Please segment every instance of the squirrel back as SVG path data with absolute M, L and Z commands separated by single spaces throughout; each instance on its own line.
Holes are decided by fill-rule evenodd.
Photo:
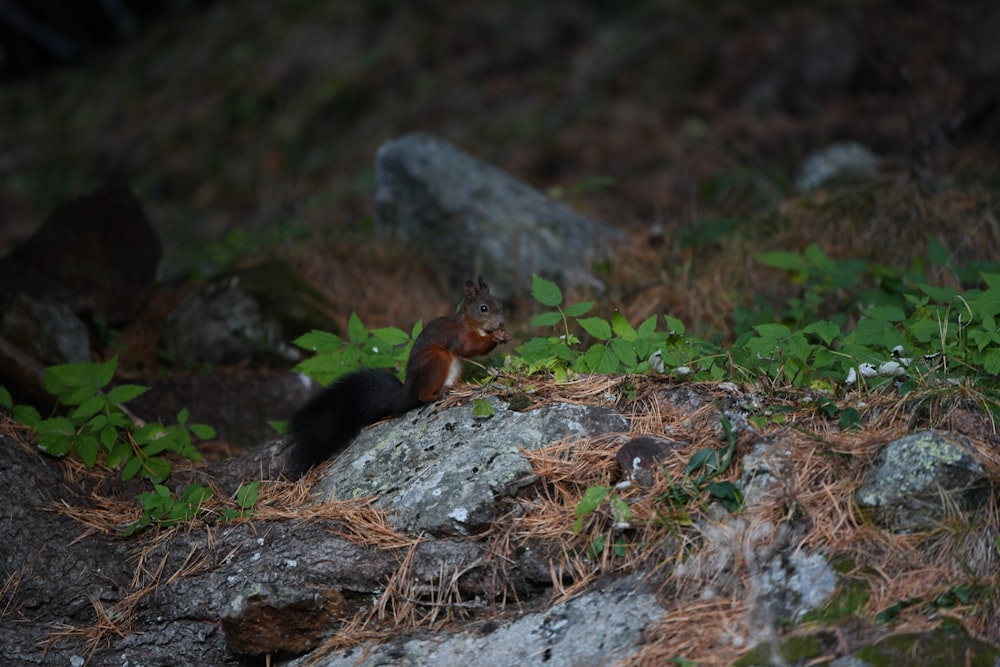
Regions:
M 502 304 L 490 292 L 487 284 L 481 276 L 477 284 L 467 281 L 462 310 L 454 315 L 437 318 L 428 323 L 414 343 L 409 356 L 405 382 L 400 382 L 390 371 L 365 369 L 346 375 L 305 404 L 292 418 L 289 432 L 294 441 L 285 471 L 289 478 L 296 479 L 314 466 L 345 449 L 364 426 L 441 398 L 446 390 L 460 380 L 463 369 L 463 359 L 488 354 L 499 344 L 511 340 L 505 326 Z

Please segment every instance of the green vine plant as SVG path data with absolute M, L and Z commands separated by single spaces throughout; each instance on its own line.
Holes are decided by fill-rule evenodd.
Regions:
M 89 468 L 100 466 L 119 471 L 124 481 L 139 477 L 153 482 L 153 492 L 138 495 L 138 500 L 143 506 L 143 517 L 125 527 L 126 536 L 152 525 L 167 527 L 178 521 L 194 518 L 200 514 L 205 503 L 213 494 L 212 488 L 202 484 L 191 484 L 177 496 L 163 483 L 173 472 L 169 454 L 197 462 L 201 458 L 193 439 L 210 440 L 216 436 L 215 430 L 207 425 L 189 422 L 189 411 L 185 408 L 179 412 L 174 425 L 140 422 L 124 405 L 149 390 L 146 386 L 124 383 L 109 389 L 119 362 L 116 356 L 105 362 L 80 362 L 47 367 L 43 380 L 45 388 L 56 397 L 61 413 L 45 418 L 31 405 L 14 405 L 9 392 L 0 386 L 0 405 L 10 410 L 15 420 L 33 429 L 39 449 L 55 457 L 74 456 Z M 223 520 L 248 515 L 256 499 L 257 490 L 254 484 L 241 487 L 235 499 L 239 509 L 222 511 Z
M 921 387 L 947 387 L 968 379 L 991 395 L 997 394 L 1000 369 L 1000 264 L 971 271 L 954 268 L 955 274 L 979 284 L 966 290 L 929 284 L 916 270 L 905 274 L 853 260 L 833 260 L 811 245 L 804 253 L 777 252 L 758 255 L 758 262 L 787 272 L 792 283 L 804 286 L 801 295 L 790 298 L 780 315 L 763 308 L 752 317 L 740 312 L 736 339 L 728 349 L 688 334 L 679 319 L 663 314 L 666 330 L 658 329 L 660 315 L 653 315 L 634 328 L 619 311 L 609 319 L 588 315 L 596 305 L 590 300 L 564 306 L 562 293 L 557 284 L 534 275 L 532 296 L 548 309 L 531 320 L 531 326 L 556 329 L 552 335 L 534 337 L 519 346 L 507 363 L 529 375 L 542 371 L 551 372 L 560 383 L 579 373 L 665 373 L 679 379 L 747 381 L 759 387 L 801 386 L 828 396 L 854 391 L 875 391 L 886 387 L 898 390 L 901 395 Z M 857 412 L 825 401 L 820 407 L 848 428 L 858 425 Z M 950 254 L 938 242 L 929 243 L 931 263 L 944 261 Z M 861 289 L 863 274 L 870 274 L 875 288 Z
M 511 362 L 529 375 L 542 370 L 552 372 L 558 382 L 566 381 L 571 373 L 640 373 L 667 368 L 680 375 L 688 373 L 693 364 L 714 379 L 722 379 L 726 373 L 721 362 L 725 357 L 719 349 L 695 338 L 685 336 L 682 321 L 668 315 L 664 316 L 667 331 L 657 330 L 659 315 L 653 315 L 634 328 L 619 311 L 614 312 L 610 320 L 595 316 L 584 317 L 596 304 L 592 301 L 583 301 L 563 307 L 563 293 L 555 283 L 535 275 L 532 284 L 532 294 L 537 301 L 551 310 L 540 313 L 531 320 L 530 325 L 538 327 L 558 327 L 557 334 L 546 337 L 534 337 L 517 348 L 518 356 Z M 584 350 L 582 340 L 570 327 L 571 320 L 594 341 Z
M 343 375 L 358 369 L 361 365 L 374 369 L 384 368 L 392 370 L 402 379 L 408 357 L 413 343 L 422 330 L 422 322 L 417 322 L 409 334 L 397 327 L 385 327 L 369 331 L 355 312 L 349 318 L 346 339 L 329 332 L 313 330 L 295 339 L 294 344 L 314 355 L 297 364 L 293 370 L 304 373 L 323 385 L 329 385 Z

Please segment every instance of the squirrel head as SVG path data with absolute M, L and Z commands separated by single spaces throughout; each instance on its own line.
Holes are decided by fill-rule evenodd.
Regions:
M 470 281 L 466 281 L 465 290 L 464 309 L 467 316 L 476 322 L 480 329 L 489 332 L 505 328 L 505 321 L 502 303 L 490 293 L 489 287 L 483 277 L 479 276 L 478 285 Z

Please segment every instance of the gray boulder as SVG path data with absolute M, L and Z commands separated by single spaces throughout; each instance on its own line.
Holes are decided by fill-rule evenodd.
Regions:
M 477 274 L 487 275 L 496 292 L 503 294 L 527 293 L 533 273 L 575 286 L 602 287 L 589 268 L 594 262 L 609 257 L 609 243 L 617 233 L 511 177 L 504 172 L 459 150 L 453 145 L 429 134 L 413 133 L 385 143 L 378 150 L 375 163 L 375 198 L 377 222 L 385 231 L 427 255 L 442 276 L 457 284 Z
M 272 261 L 224 273 L 209 280 L 180 304 L 167 318 L 162 335 L 163 346 L 176 364 L 193 367 L 201 363 L 228 364 L 252 359 L 281 364 L 299 360 L 301 352 L 287 342 L 312 329 L 335 330 L 335 324 L 325 313 L 326 304 L 322 296 L 284 262 Z
M 314 489 L 324 499 L 347 499 L 377 495 L 376 505 L 389 511 L 393 528 L 411 533 L 450 534 L 470 534 L 486 529 L 498 511 L 494 498 L 511 493 L 534 480 L 530 465 L 520 449 L 535 450 L 571 435 L 585 437 L 628 430 L 627 421 L 613 409 L 569 404 L 556 404 L 525 412 L 510 411 L 498 399 L 489 399 L 497 413 L 487 418 L 475 417 L 472 404 L 441 410 L 433 404 L 365 430 L 325 473 Z
M 386 665 L 410 666 L 435 665 L 443 667 L 535 665 L 542 664 L 553 667 L 582 667 L 610 665 L 625 659 L 638 649 L 643 628 L 659 620 L 664 612 L 652 587 L 628 577 L 604 589 L 593 589 L 579 596 L 540 612 L 526 614 L 512 621 L 496 625 L 479 624 L 475 629 L 442 634 L 434 638 L 416 638 L 379 645 L 368 645 L 360 652 L 339 653 L 317 661 L 309 656 L 294 661 L 291 666 L 316 665 L 320 667 L 344 667 Z

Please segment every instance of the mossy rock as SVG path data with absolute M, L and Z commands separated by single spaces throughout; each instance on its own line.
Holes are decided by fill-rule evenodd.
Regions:
M 891 636 L 877 643 L 859 648 L 853 655 L 855 665 L 877 667 L 894 667 L 905 664 L 920 665 L 924 667 L 951 667 L 957 664 L 967 665 L 971 667 L 993 667 L 1000 663 L 1000 649 L 987 643 L 971 638 L 961 632 L 957 633 L 943 626 L 926 633 L 906 633 Z

